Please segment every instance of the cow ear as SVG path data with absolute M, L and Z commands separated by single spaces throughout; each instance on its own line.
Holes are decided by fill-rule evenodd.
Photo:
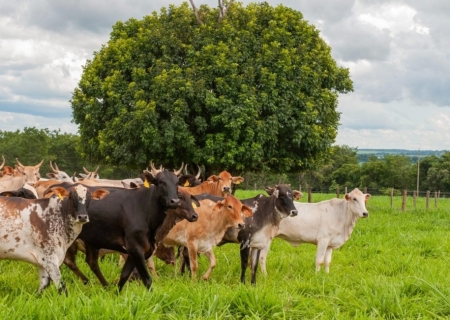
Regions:
M 96 200 L 100 200 L 106 197 L 110 192 L 108 190 L 102 189 L 98 189 L 91 193 L 91 199 Z
M 53 192 L 54 192 L 54 194 L 58 195 L 59 198 L 64 199 L 66 197 L 68 197 L 69 193 L 67 190 L 62 187 L 54 187 L 49 189 Z
M 299 199 L 303 196 L 302 192 L 298 191 L 299 190 L 294 190 L 293 192 L 295 201 L 296 200 L 301 200 Z
M 371 198 L 371 195 L 369 194 L 365 194 L 365 201 L 366 201 Z
M 253 216 L 253 212 L 250 207 L 246 206 L 248 205 L 243 205 L 242 207 L 242 211 L 245 217 L 249 217 Z
M 350 200 L 350 196 L 347 192 L 347 195 L 346 193 L 344 197 L 345 199 L 345 200 L 349 201 Z
M 225 200 L 221 200 L 223 201 L 219 201 L 214 205 L 213 210 L 214 211 L 219 211 L 224 205 L 225 204 Z
M 141 175 L 141 178 L 144 182 L 144 187 L 145 187 L 149 188 L 151 183 L 157 185 L 158 180 L 148 171 L 144 171 Z
M 200 203 L 196 197 L 191 195 L 191 200 L 194 207 L 195 209 L 195 207 L 199 207 L 201 206 Z
M 237 177 L 233 177 L 231 178 L 233 183 L 235 184 L 239 184 L 243 182 L 244 182 L 244 178 L 239 176 Z
M 52 178 L 56 178 L 56 174 L 52 173 L 47 173 L 47 175 L 46 173 L 47 177 Z
M 13 196 L 13 193 L 10 191 L 4 191 L 6 192 L 2 192 L 0 195 L 0 196 L 9 197 Z
M 216 182 L 219 180 L 219 177 L 215 175 L 210 176 L 207 180 L 207 181 L 211 181 Z
M 269 195 L 272 195 L 273 191 L 274 193 L 275 188 L 271 187 L 268 187 L 264 189 Z

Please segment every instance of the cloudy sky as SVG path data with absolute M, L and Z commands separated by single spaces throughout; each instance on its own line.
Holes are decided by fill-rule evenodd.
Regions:
M 425 150 L 450 150 L 450 35 L 450 1 L 446 0 L 332 0 L 267 0 L 272 5 L 282 4 L 302 12 L 305 19 L 316 26 L 332 49 L 332 54 L 339 65 L 349 68 L 355 91 L 340 97 L 338 110 L 342 113 L 336 144 L 360 148 L 418 149 Z M 112 25 L 119 20 L 125 21 L 132 17 L 140 19 L 148 14 L 172 3 L 178 5 L 182 0 L 63 0 L 0 0 L 0 130 L 11 131 L 28 127 L 59 129 L 64 132 L 77 133 L 77 126 L 71 122 L 71 109 L 69 101 L 82 73 L 82 65 L 108 41 Z M 196 5 L 217 6 L 217 0 L 195 0 Z M 255 1 L 244 0 L 244 4 Z

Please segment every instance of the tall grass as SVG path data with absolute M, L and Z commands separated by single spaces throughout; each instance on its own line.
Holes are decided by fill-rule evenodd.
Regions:
M 229 244 L 215 248 L 217 265 L 209 281 L 193 280 L 187 275 L 180 275 L 175 268 L 156 260 L 159 277 L 153 279 L 152 290 L 148 291 L 139 281 L 129 282 L 119 294 L 114 284 L 107 288 L 103 288 L 84 262 L 84 255 L 79 254 L 77 261 L 83 271 L 91 280 L 90 284 L 84 285 L 63 265 L 61 269 L 70 296 L 59 295 L 53 286 L 40 295 L 36 294 L 39 283 L 36 267 L 28 264 L 12 261 L 0 261 L 0 310 L 3 319 L 223 319 L 443 319 L 450 318 L 450 288 L 447 283 L 450 272 L 450 200 L 440 199 L 438 208 L 425 209 L 425 199 L 419 199 L 415 209 L 412 204 L 412 200 L 408 200 L 406 212 L 401 212 L 401 198 L 396 198 L 391 209 L 389 197 L 375 196 L 368 201 L 369 218 L 359 220 L 350 240 L 341 248 L 334 251 L 329 275 L 322 271 L 316 274 L 314 265 L 316 246 L 306 244 L 295 248 L 280 239 L 274 239 L 267 261 L 268 277 L 258 273 L 256 286 L 239 284 L 240 266 L 239 245 Z M 119 278 L 118 256 L 109 255 L 99 263 L 107 279 L 113 282 Z M 199 262 L 199 274 L 206 271 L 208 265 L 206 257 L 200 257 Z M 237 195 L 241 198 L 249 198 L 258 192 L 240 191 Z M 332 198 L 334 195 L 313 195 L 313 202 Z

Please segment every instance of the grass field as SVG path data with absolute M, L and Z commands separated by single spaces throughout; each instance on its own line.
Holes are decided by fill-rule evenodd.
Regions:
M 42 295 L 37 295 L 38 281 L 37 269 L 29 264 L 11 261 L 0 261 L 0 318 L 6 319 L 247 319 L 450 319 L 450 289 L 448 280 L 450 275 L 450 200 L 441 198 L 436 209 L 432 203 L 429 210 L 425 210 L 425 199 L 419 199 L 415 210 L 409 198 L 406 212 L 401 212 L 401 197 L 395 198 L 392 210 L 389 197 L 375 196 L 368 201 L 369 218 L 359 220 L 350 240 L 341 248 L 334 251 L 329 275 L 322 271 L 316 274 L 314 264 L 316 246 L 304 245 L 294 248 L 284 241 L 277 239 L 273 242 L 267 263 L 268 277 L 258 273 L 256 286 L 240 284 L 239 245 L 230 244 L 215 248 L 217 266 L 208 282 L 201 280 L 191 280 L 188 275 L 179 275 L 173 267 L 156 260 L 159 278 L 153 279 L 152 291 L 147 291 L 143 285 L 135 281 L 126 285 L 121 293 L 117 293 L 115 284 L 103 289 L 84 261 L 84 256 L 79 253 L 78 262 L 83 271 L 91 280 L 90 284 L 84 286 L 66 266 L 60 267 L 69 293 L 68 297 L 58 294 L 54 286 L 46 289 Z M 107 279 L 112 282 L 119 277 L 120 270 L 117 266 L 118 257 L 110 254 L 100 264 Z M 200 257 L 199 274 L 207 270 L 207 258 Z M 313 195 L 313 202 L 329 199 L 334 195 Z M 240 198 L 249 198 L 257 193 L 237 191 Z

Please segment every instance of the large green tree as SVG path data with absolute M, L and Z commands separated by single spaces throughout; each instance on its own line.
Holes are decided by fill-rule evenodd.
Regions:
M 177 167 L 181 161 L 203 164 L 212 172 L 227 169 L 233 172 L 266 169 L 283 172 L 313 168 L 319 159 L 326 158 L 330 147 L 335 140 L 340 115 L 337 110 L 338 94 L 353 90 L 348 70 L 337 65 L 331 54 L 331 49 L 320 36 L 319 31 L 305 20 L 300 12 L 281 5 L 273 7 L 266 3 L 243 5 L 239 2 L 228 6 L 226 11 L 202 5 L 194 13 L 187 2 L 179 6 L 171 5 L 140 20 L 134 19 L 114 24 L 109 40 L 84 67 L 83 75 L 71 98 L 74 120 L 79 127 L 83 155 L 93 161 L 141 167 L 147 166 L 149 160 Z

